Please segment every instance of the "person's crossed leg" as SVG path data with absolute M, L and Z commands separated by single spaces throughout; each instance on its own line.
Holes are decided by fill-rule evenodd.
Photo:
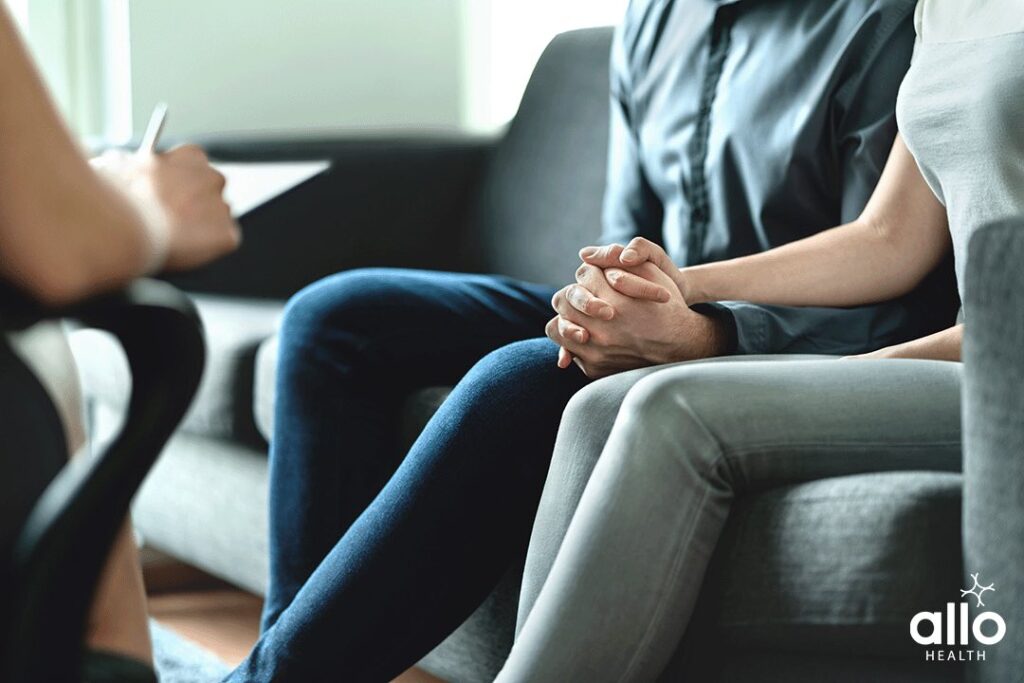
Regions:
M 343 273 L 308 287 L 290 303 L 283 323 L 271 464 L 271 588 L 264 613 L 264 634 L 250 657 L 234 675 L 241 680 L 267 680 L 284 673 L 318 675 L 338 661 L 362 662 L 373 670 L 349 670 L 353 679 L 382 680 L 399 673 L 471 614 L 526 545 L 563 407 L 587 379 L 580 371 L 558 369 L 556 344 L 536 336 L 550 317 L 551 288 L 492 277 L 373 268 Z M 405 397 L 416 388 L 459 382 L 403 459 L 397 448 L 398 415 Z M 432 625 L 395 634 L 394 623 L 411 621 Z

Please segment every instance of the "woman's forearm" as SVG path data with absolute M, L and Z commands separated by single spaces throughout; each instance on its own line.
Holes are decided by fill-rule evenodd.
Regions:
M 890 300 L 911 291 L 941 260 L 950 247 L 945 211 L 923 179 L 915 161 L 901 141 L 897 139 L 882 177 L 867 207 L 856 221 L 759 254 L 683 269 L 687 301 L 692 304 L 711 301 L 740 300 L 776 305 L 848 307 Z
M 150 247 L 140 214 L 126 197 L 93 172 L 54 108 L 6 10 L 0 4 L 0 137 L 5 141 L 0 147 L 0 268 L 3 274 L 44 300 L 57 304 L 124 281 L 140 274 L 148 261 Z
M 692 304 L 728 300 L 740 300 L 766 304 L 798 306 L 852 306 L 891 299 L 912 288 L 917 281 L 916 274 L 902 269 L 897 255 L 886 237 L 866 225 L 851 223 L 760 254 L 683 269 L 687 301 Z
M 857 356 L 853 358 L 894 358 L 960 361 L 964 326 L 960 324 L 928 336 L 878 350 L 872 353 Z

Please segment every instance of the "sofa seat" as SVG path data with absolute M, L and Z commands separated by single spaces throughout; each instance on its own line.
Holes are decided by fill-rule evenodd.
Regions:
M 959 530 L 961 481 L 958 474 L 932 472 L 896 472 L 843 477 L 778 488 L 740 497 L 707 577 L 694 625 L 679 655 L 691 672 L 697 665 L 691 659 L 728 643 L 732 652 L 814 653 L 868 658 L 917 656 L 906 633 L 911 615 L 957 597 L 961 572 Z M 211 349 L 210 370 L 195 408 L 144 484 L 134 508 L 134 520 L 146 542 L 254 592 L 265 591 L 267 570 L 267 461 L 264 444 L 240 441 L 239 428 L 253 431 L 260 442 L 271 437 L 276 338 L 271 336 L 280 314 L 280 304 L 262 304 L 263 315 L 233 317 L 232 301 L 202 298 L 198 306 L 219 343 Z M 423 661 L 424 668 L 451 681 L 488 681 L 498 671 L 512 641 L 521 568 L 514 566 L 485 604 L 452 636 Z M 77 357 L 88 356 L 87 388 L 99 432 L 109 431 L 123 402 L 128 380 L 119 377 L 117 354 L 94 339 L 72 339 Z M 438 386 L 416 392 L 407 399 L 401 418 L 403 442 L 408 447 L 450 390 Z M 733 668 L 741 659 L 725 658 Z
M 193 295 L 205 332 L 207 360 L 204 375 L 195 400 L 181 426 L 181 430 L 193 434 L 226 439 L 232 439 L 251 444 L 264 444 L 256 427 L 253 414 L 255 358 L 259 345 L 276 332 L 285 304 L 279 301 Z M 91 400 L 122 412 L 127 406 L 130 378 L 124 355 L 111 335 L 94 330 L 78 330 L 71 335 L 71 345 Z

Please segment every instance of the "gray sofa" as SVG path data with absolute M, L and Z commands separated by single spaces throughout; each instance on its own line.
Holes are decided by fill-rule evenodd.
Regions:
M 570 32 L 555 39 L 538 64 L 516 119 L 499 139 L 424 136 L 291 141 L 207 141 L 212 155 L 226 160 L 332 159 L 331 171 L 248 217 L 245 243 L 238 253 L 206 269 L 174 280 L 194 295 L 207 328 L 209 363 L 196 403 L 141 491 L 135 506 L 135 522 L 148 543 L 253 592 L 263 592 L 266 581 L 267 440 L 272 436 L 275 331 L 285 299 L 305 284 L 344 268 L 380 265 L 501 273 L 542 283 L 563 284 L 577 266 L 576 249 L 597 237 L 606 157 L 609 29 Z M 740 681 L 925 681 L 962 680 L 960 665 L 927 663 L 907 632 L 912 615 L 957 600 L 962 583 L 961 474 L 935 471 L 852 476 L 775 489 L 739 502 L 713 565 L 693 624 L 665 678 L 670 679 Z M 520 567 L 513 567 L 484 606 L 421 663 L 424 668 L 450 681 L 489 681 L 499 668 L 512 640 Z M 100 432 L 117 419 L 125 391 L 124 368 L 106 339 L 89 332 L 73 340 L 90 394 L 94 422 Z M 407 398 L 401 422 L 407 444 L 446 395 L 444 387 L 425 387 Z M 1021 557 L 1011 571 L 1019 591 Z M 1021 520 L 1019 497 L 1014 524 L 1019 539 Z

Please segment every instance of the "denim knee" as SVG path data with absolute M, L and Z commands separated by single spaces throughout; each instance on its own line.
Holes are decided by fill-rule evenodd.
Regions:
M 557 367 L 557 357 L 558 347 L 547 338 L 536 338 L 508 344 L 491 352 L 475 364 L 460 384 L 466 383 L 470 387 L 478 389 L 493 387 L 500 390 L 500 398 L 507 399 L 520 395 L 530 397 L 536 389 L 546 387 L 549 382 L 559 380 L 562 376 L 574 371 L 574 368 L 563 370 Z
M 400 294 L 400 287 L 396 287 L 394 282 L 398 271 L 389 269 L 367 268 L 342 272 L 325 278 L 309 285 L 293 296 L 286 306 L 280 332 L 282 353 L 288 350 L 315 350 L 323 342 L 347 331 L 352 332 L 371 330 L 375 319 L 379 320 L 380 304 L 391 295 Z

